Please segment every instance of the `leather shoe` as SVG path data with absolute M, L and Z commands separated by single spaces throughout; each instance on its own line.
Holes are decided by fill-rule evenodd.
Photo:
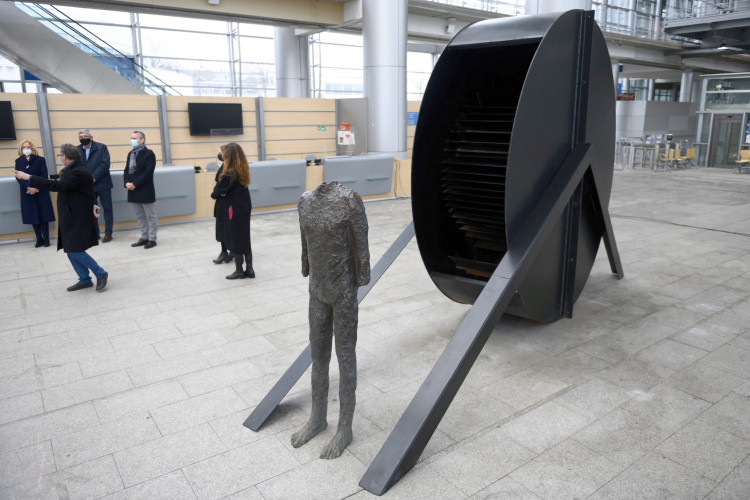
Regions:
M 253 268 L 249 266 L 245 272 L 245 275 L 249 278 L 255 278 L 255 274 Z
M 226 279 L 231 280 L 239 279 L 243 279 L 247 277 L 246 276 L 245 272 L 241 271 L 235 271 L 234 273 L 228 276 L 226 276 Z
M 149 249 L 154 247 L 157 246 L 157 242 L 155 241 L 149 240 L 144 246 L 145 249 Z
M 106 273 L 102 276 L 103 277 L 97 278 L 96 290 L 99 291 L 103 290 L 106 286 L 107 285 L 108 273 L 104 272 Z
M 232 261 L 234 257 L 234 255 L 226 252 L 221 252 L 217 259 L 213 259 L 213 263 L 217 264 L 228 263 Z
M 43 247 L 44 241 L 40 239 L 38 239 L 35 245 L 35 248 Z
M 102 242 L 104 243 L 111 242 L 113 239 L 112 235 L 106 234 L 103 239 Z
M 146 245 L 149 241 L 149 240 L 141 238 L 139 241 L 133 244 L 131 244 L 131 247 L 136 247 Z
M 71 292 L 83 289 L 92 287 L 94 286 L 92 282 L 84 283 L 79 282 L 74 285 L 67 288 L 67 291 Z

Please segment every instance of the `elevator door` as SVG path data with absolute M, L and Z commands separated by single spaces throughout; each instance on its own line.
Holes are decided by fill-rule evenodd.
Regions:
M 735 168 L 735 163 L 738 158 L 742 129 L 741 117 L 718 117 L 715 126 L 712 143 L 712 166 L 719 168 Z

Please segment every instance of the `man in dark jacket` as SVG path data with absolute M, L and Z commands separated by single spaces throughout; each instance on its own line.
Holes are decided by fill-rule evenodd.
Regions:
M 58 156 L 65 167 L 60 172 L 60 180 L 52 180 L 16 171 L 15 174 L 18 179 L 29 181 L 29 186 L 41 190 L 58 192 L 57 203 L 59 222 L 57 248 L 64 250 L 79 277 L 79 282 L 66 290 L 73 291 L 94 286 L 89 273 L 89 268 L 97 278 L 96 291 L 104 289 L 107 283 L 108 274 L 85 251 L 99 243 L 95 225 L 97 217 L 94 190 L 94 183 L 89 169 L 81 159 L 77 148 L 71 144 L 62 144 Z
M 128 191 L 128 202 L 132 204 L 141 230 L 141 237 L 138 242 L 130 245 L 134 247 L 143 246 L 147 249 L 155 247 L 158 226 L 155 205 L 154 173 L 156 164 L 155 154 L 145 146 L 145 135 L 139 131 L 134 131 L 131 135 L 131 145 L 133 149 L 128 155 L 123 177 L 125 187 Z
M 113 213 L 111 192 L 113 185 L 110 173 L 110 156 L 107 146 L 101 143 L 94 142 L 91 132 L 87 129 L 81 129 L 78 134 L 80 144 L 77 148 L 80 154 L 81 158 L 88 167 L 93 177 L 95 197 L 99 199 L 103 209 L 105 226 L 105 235 L 102 241 L 104 243 L 112 241 L 113 223 Z M 97 234 L 99 234 L 99 226 L 97 220 Z

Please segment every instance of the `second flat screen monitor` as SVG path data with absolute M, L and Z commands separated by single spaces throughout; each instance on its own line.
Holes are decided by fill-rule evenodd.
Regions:
M 188 108 L 190 135 L 196 136 L 243 135 L 243 126 L 242 105 L 238 103 L 188 103 Z

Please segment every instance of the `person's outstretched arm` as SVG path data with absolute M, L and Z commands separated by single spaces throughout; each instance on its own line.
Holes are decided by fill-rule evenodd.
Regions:
M 302 209 L 298 205 L 298 210 L 300 221 L 300 228 L 302 248 L 301 260 L 302 268 L 302 273 L 303 277 L 309 277 L 309 271 L 308 248 L 305 233 L 302 223 Z
M 351 207 L 350 226 L 350 230 L 355 247 L 356 268 L 358 272 L 357 279 L 357 285 L 362 286 L 367 285 L 370 281 L 370 273 L 371 275 L 368 239 L 368 224 L 364 205 L 360 196 L 354 191 L 353 195 L 350 199 Z

